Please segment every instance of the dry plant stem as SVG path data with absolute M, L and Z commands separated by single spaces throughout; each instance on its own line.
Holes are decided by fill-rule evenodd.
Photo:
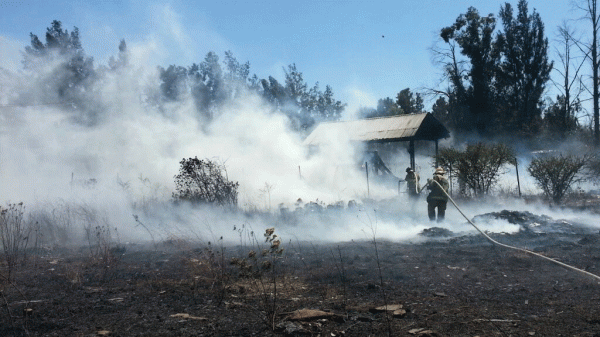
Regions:
M 28 243 L 28 239 L 31 232 L 31 227 L 24 220 L 24 207 L 22 202 L 17 204 L 8 204 L 7 208 L 0 207 L 0 242 L 2 246 L 2 250 L 3 258 L 6 263 L 8 270 L 8 278 L 9 280 L 14 269 L 17 265 L 20 257 L 24 259 Z
M 28 309 L 30 308 L 30 301 L 21 290 L 21 289 L 16 286 L 10 279 L 4 276 L 0 275 L 3 279 L 15 289 L 22 297 L 25 301 L 25 308 Z M 0 290 L 0 294 L 1 294 L 4 301 L 9 318 L 11 326 L 12 327 L 14 327 L 12 317 L 8 303 L 3 290 Z M 27 327 L 25 327 L 25 332 L 26 332 L 28 336 L 29 334 Z
M 372 241 L 374 245 L 375 250 L 375 254 L 381 290 L 384 302 L 384 305 L 386 309 L 384 312 L 387 324 L 388 330 L 388 336 L 392 337 L 391 324 L 391 320 L 389 316 L 389 313 L 387 309 L 388 304 L 387 295 L 385 290 L 385 286 L 383 278 L 382 270 L 379 256 L 377 240 L 376 239 L 376 228 L 374 228 L 372 222 L 370 227 L 372 234 Z M 375 226 L 378 224 L 375 222 Z M 370 216 L 369 219 L 370 221 Z
M 342 285 L 343 283 L 344 308 L 348 307 L 347 306 L 348 299 L 347 292 L 347 286 L 346 281 L 347 283 L 347 278 L 344 265 L 344 261 L 341 254 L 341 249 L 339 245 L 338 246 L 338 252 L 340 261 L 342 276 L 343 280 Z
M 135 214 L 133 214 L 133 216 L 136 222 L 146 230 L 150 236 L 155 250 L 157 250 L 157 246 L 156 242 L 152 233 L 148 228 L 148 227 L 143 224 L 139 219 L 139 216 Z
M 339 245 L 337 247 L 339 258 L 339 266 L 338 264 L 334 253 L 332 249 L 330 249 L 331 254 L 334 261 L 334 264 L 340 276 L 340 282 L 342 286 L 343 296 L 343 305 L 345 310 L 347 303 L 346 278 L 343 260 L 341 253 L 341 249 Z
M 0 293 L 2 296 L 9 319 L 11 327 L 15 328 L 14 327 L 12 316 L 8 302 L 4 294 L 4 291 L 0 291 Z

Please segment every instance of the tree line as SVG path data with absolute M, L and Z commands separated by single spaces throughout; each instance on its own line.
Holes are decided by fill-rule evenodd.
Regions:
M 535 10 L 529 12 L 527 0 L 519 0 L 515 9 L 509 2 L 502 5 L 498 14 L 481 15 L 476 8 L 470 7 L 450 25 L 440 28 L 439 37 L 442 42 L 432 49 L 434 59 L 444 72 L 440 87 L 423 89 L 417 93 L 406 87 L 393 98 L 380 98 L 375 108 L 360 108 L 359 117 L 372 117 L 431 112 L 456 134 L 476 134 L 483 137 L 512 136 L 533 138 L 545 133 L 561 139 L 575 133 L 584 133 L 592 129 L 580 124 L 579 117 L 583 111 L 583 100 L 593 100 L 593 136 L 596 142 L 600 139 L 598 127 L 598 79 L 597 32 L 600 27 L 596 0 L 580 0 L 576 6 L 591 24 L 593 41 L 583 41 L 566 22 L 558 30 L 557 62 L 550 60 L 548 40 L 542 19 Z M 274 111 L 288 115 L 292 129 L 307 132 L 318 122 L 339 119 L 347 105 L 334 97 L 333 89 L 328 85 L 322 90 L 319 83 L 309 86 L 294 63 L 284 68 L 285 78 L 281 81 L 272 76 L 260 78 L 255 74 L 250 77 L 250 62 L 240 63 L 230 51 L 226 51 L 222 60 L 212 50 L 200 62 L 187 65 L 158 66 L 159 90 L 146 97 L 147 103 L 157 106 L 164 114 L 169 115 L 170 104 L 186 98 L 193 99 L 199 119 L 209 122 L 221 113 L 226 105 L 248 93 L 259 94 Z M 84 53 L 77 28 L 70 32 L 63 28 L 61 22 L 55 20 L 47 30 L 44 42 L 31 32 L 31 45 L 25 48 L 23 63 L 26 69 L 34 70 L 57 60 L 63 60 L 51 76 L 43 79 L 45 96 L 37 99 L 57 98 L 75 110 L 83 112 L 76 116 L 81 123 L 93 124 L 102 119 L 102 104 L 94 96 L 93 87 L 106 73 L 117 72 L 129 66 L 127 46 L 124 40 L 120 41 L 117 57 L 112 57 L 106 66 L 94 66 L 94 59 Z M 554 99 L 546 96 L 550 85 L 560 93 Z M 433 105 L 428 112 L 424 105 L 424 96 L 432 97 Z M 591 82 L 584 71 L 590 63 L 592 72 Z
M 309 130 L 316 122 L 339 119 L 346 105 L 334 97 L 333 89 L 328 84 L 322 91 L 318 82 L 312 88 L 304 81 L 302 72 L 293 64 L 284 68 L 285 78 L 281 84 L 273 75 L 261 80 L 256 74 L 250 77 L 250 62 L 240 63 L 231 51 L 226 51 L 222 62 L 216 52 L 210 51 L 202 61 L 188 66 L 170 65 L 164 69 L 161 65 L 157 67 L 159 78 L 158 91 L 146 95 L 145 102 L 159 108 L 162 113 L 169 116 L 172 108 L 169 104 L 189 97 L 193 99 L 199 119 L 209 122 L 222 113 L 227 104 L 250 93 L 258 94 L 271 104 L 272 110 L 287 115 L 294 130 L 301 131 Z M 24 93 L 24 96 L 30 95 L 28 101 L 48 102 L 57 100 L 80 114 L 76 115 L 76 121 L 89 125 L 93 125 L 101 121 L 103 108 L 101 103 L 94 94 L 94 85 L 100 82 L 109 73 L 115 74 L 130 66 L 126 42 L 121 40 L 116 57 L 111 57 L 107 65 L 94 66 L 94 59 L 86 54 L 80 40 L 79 31 L 76 27 L 70 32 L 62 27 L 62 23 L 56 19 L 47 30 L 44 43 L 36 34 L 30 33 L 31 45 L 25 47 L 23 62 L 24 68 L 30 70 L 35 74 L 41 74 L 44 67 L 58 63 L 51 74 L 38 80 L 42 83 L 42 94 Z

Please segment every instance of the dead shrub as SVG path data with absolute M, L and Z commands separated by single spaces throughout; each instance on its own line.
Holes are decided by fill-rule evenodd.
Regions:
M 580 157 L 572 155 L 565 156 L 559 155 L 533 159 L 527 168 L 530 175 L 535 179 L 537 184 L 543 191 L 547 198 L 551 199 L 555 204 L 559 204 L 565 195 L 571 188 L 573 184 L 585 180 L 584 176 L 579 174 L 590 159 L 586 156 Z
M 220 305 L 223 301 L 227 291 L 227 287 L 229 283 L 229 274 L 226 269 L 225 258 L 225 249 L 221 238 L 219 239 L 220 247 L 216 248 L 209 242 L 205 248 L 194 250 L 194 254 L 187 260 L 188 268 L 192 278 L 192 283 L 191 285 L 194 297 L 199 289 L 203 287 L 208 289 L 215 297 L 216 302 Z
M 28 245 L 32 227 L 24 219 L 25 206 L 21 202 L 16 204 L 7 203 L 7 207 L 0 206 L 0 242 L 2 245 L 2 257 L 7 267 L 7 279 L 10 279 L 14 269 L 20 261 L 25 260 L 25 253 Z
M 186 201 L 194 203 L 207 203 L 211 204 L 237 206 L 238 189 L 239 183 L 229 181 L 226 176 L 226 171 L 224 165 L 220 165 L 215 162 L 208 159 L 200 160 L 196 157 L 181 160 L 179 174 L 175 176 L 176 192 L 173 193 L 173 198 L 177 201 Z
M 281 238 L 275 232 L 275 228 L 267 228 L 264 234 L 266 246 L 261 245 L 252 232 L 251 232 L 255 245 L 255 249 L 249 251 L 246 257 L 238 258 L 232 258 L 230 263 L 238 268 L 238 274 L 241 279 L 248 281 L 249 290 L 247 294 L 250 296 L 258 296 L 258 308 L 262 318 L 269 328 L 275 330 L 275 320 L 279 312 L 279 308 L 281 304 L 279 297 L 283 279 L 285 278 L 281 271 L 279 260 L 283 257 L 283 250 Z

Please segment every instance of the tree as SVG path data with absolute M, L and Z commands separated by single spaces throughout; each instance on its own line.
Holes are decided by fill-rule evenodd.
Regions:
M 241 65 L 233 55 L 232 51 L 226 51 L 225 54 L 224 64 L 225 64 L 227 72 L 225 73 L 224 78 L 227 88 L 228 98 L 231 99 L 239 98 L 242 92 L 244 92 L 247 87 L 247 82 L 249 74 L 250 64 L 248 61 Z
M 285 103 L 286 92 L 284 87 L 273 77 L 269 75 L 268 80 L 264 79 L 260 80 L 262 88 L 263 96 L 267 101 L 274 105 L 276 109 L 284 105 Z
M 377 107 L 374 109 L 363 109 L 359 115 L 363 118 L 371 118 L 378 117 L 393 116 L 402 114 L 402 110 L 396 103 L 396 101 L 389 97 L 378 100 Z
M 179 99 L 181 95 L 185 93 L 187 90 L 188 85 L 187 81 L 188 71 L 185 67 L 173 65 L 170 65 L 167 69 L 161 68 L 163 67 L 158 67 L 159 72 L 160 88 L 163 98 L 167 101 L 175 101 Z
M 315 114 L 315 118 L 319 120 L 339 120 L 343 111 L 345 107 L 345 104 L 338 100 L 335 100 L 332 88 L 328 85 L 326 85 L 325 91 L 319 95 L 318 100 L 317 110 Z
M 451 117 L 450 116 L 450 109 L 449 104 L 443 96 L 439 96 L 432 106 L 432 112 L 433 116 L 441 122 L 446 125 L 448 125 Z
M 555 102 L 549 106 L 545 113 L 543 121 L 545 128 L 549 131 L 552 136 L 557 136 L 562 140 L 569 134 L 576 130 L 578 126 L 578 120 L 576 115 L 581 109 L 581 102 L 579 101 L 572 102 L 567 104 L 567 98 L 562 95 L 558 95 Z
M 72 32 L 62 28 L 62 22 L 54 20 L 46 31 L 44 44 L 35 34 L 30 33 L 31 45 L 26 47 L 23 56 L 23 64 L 25 69 L 30 70 L 34 76 L 42 76 L 41 80 L 45 83 L 44 89 L 47 96 L 43 98 L 52 101 L 58 100 L 63 103 L 68 103 L 65 107 L 70 106 L 78 115 L 74 117 L 78 122 L 89 125 L 96 124 L 102 104 L 93 100 L 90 93 L 97 76 L 93 63 L 93 58 L 86 55 L 80 41 L 78 28 L 74 27 Z M 51 72 L 47 73 L 48 65 L 53 65 Z
M 111 70 L 115 70 L 120 69 L 129 65 L 129 60 L 126 42 L 122 38 L 118 47 L 119 52 L 117 57 L 116 59 L 112 56 L 110 57 L 109 62 L 109 67 Z
M 460 103 L 468 106 L 470 115 L 474 117 L 464 120 L 469 123 L 464 128 L 476 130 L 482 135 L 487 134 L 492 120 L 492 108 L 493 94 L 492 81 L 499 61 L 499 55 L 493 50 L 493 33 L 496 21 L 492 13 L 482 18 L 474 7 L 470 7 L 466 14 L 461 14 L 453 25 L 442 29 L 440 35 L 445 42 L 450 44 L 454 41 L 461 49 L 461 53 L 468 58 L 470 67 L 463 76 L 458 73 L 459 69 L 456 65 L 445 70 L 450 72 L 449 77 L 459 94 Z
M 500 13 L 504 30 L 498 33 L 495 43 L 495 52 L 502 56 L 496 76 L 497 104 L 499 111 L 499 117 L 506 130 L 532 134 L 537 132 L 536 126 L 540 126 L 541 116 L 542 96 L 554 63 L 548 60 L 548 40 L 544 34 L 544 25 L 539 15 L 535 10 L 529 15 L 526 0 L 519 0 L 518 5 L 518 12 L 517 17 L 513 19 L 513 8 L 508 2 L 501 8 Z
M 546 126 L 552 132 L 558 135 L 562 138 L 577 127 L 578 120 L 576 115 L 582 110 L 581 99 L 581 95 L 584 91 L 583 81 L 580 72 L 585 62 L 586 57 L 581 57 L 579 61 L 572 53 L 577 42 L 574 36 L 575 32 L 565 23 L 558 27 L 558 42 L 562 45 L 562 49 L 557 49 L 557 54 L 559 57 L 561 68 L 554 67 L 553 70 L 559 74 L 562 79 L 562 83 L 555 81 L 555 87 L 562 93 L 557 96 L 556 102 L 549 107 L 544 118 Z
M 303 79 L 303 74 L 297 70 L 297 68 L 295 64 L 288 65 L 287 71 L 284 67 L 285 79 L 285 84 L 284 88 L 286 92 L 288 98 L 291 102 L 297 106 L 301 106 L 306 99 L 307 93 L 307 85 Z M 318 88 L 318 83 L 315 87 Z
M 446 126 L 453 130 L 460 131 L 468 131 L 472 130 L 472 124 L 467 122 L 467 120 L 472 120 L 467 102 L 467 96 L 463 78 L 467 73 L 465 61 L 460 59 L 457 55 L 457 45 L 454 40 L 446 42 L 447 48 L 442 48 L 437 45 L 431 49 L 434 62 L 443 68 L 442 82 L 448 82 L 448 87 L 446 90 L 428 89 L 430 95 L 446 97 L 448 104 L 445 122 Z
M 175 176 L 176 192 L 173 193 L 173 198 L 177 201 L 187 201 L 196 204 L 203 203 L 221 205 L 219 206 L 229 205 L 233 206 L 237 205 L 237 200 L 239 183 L 229 181 L 225 174 L 225 167 L 214 162 L 208 159 L 200 160 L 196 157 L 187 159 L 183 158 L 180 162 L 179 174 Z
M 423 100 L 418 92 L 413 98 L 413 94 L 408 87 L 401 91 L 397 94 L 396 101 L 397 106 L 401 109 L 403 114 L 410 114 L 419 113 L 423 112 L 424 107 Z
M 591 62 L 592 74 L 592 89 L 593 111 L 593 116 L 594 144 L 596 147 L 600 146 L 600 106 L 599 108 L 600 95 L 598 86 L 600 85 L 599 78 L 600 61 L 598 55 L 598 35 L 600 28 L 600 14 L 598 11 L 597 0 L 581 0 L 574 5 L 585 14 L 585 20 L 589 20 L 592 38 L 591 42 L 582 42 L 578 43 L 585 49 L 587 56 Z
M 532 160 L 527 169 L 531 176 L 535 179 L 537 184 L 543 190 L 545 195 L 549 198 L 556 204 L 560 203 L 564 196 L 574 183 L 584 180 L 583 176 L 578 175 L 588 161 L 588 157 L 566 156 L 561 155 L 542 158 L 536 158 Z

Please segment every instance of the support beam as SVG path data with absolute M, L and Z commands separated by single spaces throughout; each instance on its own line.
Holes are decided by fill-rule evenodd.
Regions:
M 410 156 L 410 166 L 414 171 L 416 167 L 415 162 L 415 147 L 414 140 L 410 140 L 409 143 L 409 147 L 408 151 Z

